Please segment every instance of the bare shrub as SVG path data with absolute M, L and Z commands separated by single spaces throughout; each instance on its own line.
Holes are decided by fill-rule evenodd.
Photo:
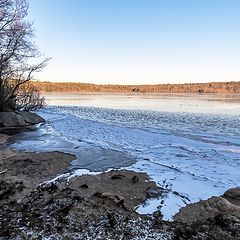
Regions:
M 33 98 L 34 102 L 39 96 L 39 103 L 43 100 L 35 90 L 28 88 L 32 91 L 31 95 L 35 97 L 24 97 L 22 91 L 20 91 L 21 86 L 34 79 L 34 73 L 41 71 L 46 65 L 49 59 L 44 59 L 37 63 L 34 63 L 41 55 L 33 40 L 34 35 L 33 33 L 32 24 L 26 21 L 28 10 L 28 5 L 27 0 L 0 0 L 0 111 L 5 111 L 14 110 L 18 108 L 20 102 L 23 104 L 24 102 L 28 103 L 28 106 L 31 105 L 29 101 Z M 29 94 L 26 91 L 25 94 Z M 31 104 L 35 106 L 35 103 Z M 24 106 L 21 106 L 24 110 Z
M 31 111 L 35 111 L 45 106 L 46 106 L 45 99 L 43 96 L 41 96 L 37 88 L 32 85 L 33 84 L 28 83 L 23 85 L 19 88 L 18 93 L 16 99 L 16 107 L 18 110 Z

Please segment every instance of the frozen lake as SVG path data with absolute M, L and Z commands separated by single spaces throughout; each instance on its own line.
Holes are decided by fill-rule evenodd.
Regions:
M 239 186 L 240 174 L 240 96 L 180 94 L 146 94 L 142 95 L 106 94 L 74 94 L 53 93 L 45 95 L 49 106 L 39 113 L 48 121 L 37 131 L 31 131 L 17 135 L 13 147 L 34 151 L 62 150 L 76 154 L 77 160 L 73 162 L 72 169 L 87 169 L 92 172 L 120 167 L 148 173 L 152 179 L 164 188 L 164 202 L 159 199 L 150 200 L 137 210 L 141 213 L 148 213 L 161 208 L 165 219 L 169 219 L 177 212 L 180 207 L 192 202 L 207 198 L 213 195 L 221 195 L 227 188 Z
M 62 93 L 45 93 L 44 95 L 48 104 L 50 105 L 74 106 L 97 107 L 103 108 L 145 110 L 161 111 L 174 112 L 184 112 L 217 113 L 222 113 L 233 114 L 240 113 L 240 94 L 236 95 L 231 95 L 217 94 L 213 95 L 207 94 L 147 94 L 96 94 Z

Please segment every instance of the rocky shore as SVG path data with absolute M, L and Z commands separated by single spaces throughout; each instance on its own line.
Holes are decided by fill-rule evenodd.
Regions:
M 182 208 L 172 221 L 162 221 L 162 213 L 158 211 L 151 215 L 139 215 L 135 210 L 139 204 L 152 197 L 161 197 L 163 189 L 150 180 L 147 174 L 124 170 L 103 172 L 96 175 L 83 175 L 70 178 L 66 176 L 53 181 L 49 181 L 66 171 L 70 163 L 75 157 L 72 155 L 59 152 L 37 153 L 28 153 L 11 150 L 5 144 L 9 137 L 0 133 L 0 239 L 176 239 L 240 239 L 240 187 L 226 191 L 222 197 L 215 197 L 192 204 Z
M 35 113 L 31 112 L 23 111 L 15 110 L 17 111 L 4 112 L 0 112 L 0 128 L 3 127 L 9 127 L 7 128 L 16 127 L 23 127 L 30 126 L 32 125 L 41 123 L 45 121 L 44 119 Z

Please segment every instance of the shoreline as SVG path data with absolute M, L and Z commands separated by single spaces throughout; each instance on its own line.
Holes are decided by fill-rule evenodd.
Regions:
M 196 83 L 186 83 L 172 84 L 168 83 L 164 84 L 140 84 L 132 85 L 110 84 L 97 84 L 74 82 L 55 82 L 37 81 L 31 83 L 41 91 L 52 91 L 50 92 L 57 91 L 62 92 L 67 90 L 69 91 L 90 92 L 129 92 L 136 93 L 140 92 L 144 92 L 175 93 L 219 93 L 240 93 L 240 82 L 235 82 L 231 81 L 225 82 L 218 82 Z
M 99 237 L 110 239 L 122 238 L 127 239 L 152 239 L 199 239 L 195 236 L 206 236 L 201 239 L 207 239 L 211 234 L 215 234 L 213 239 L 237 239 L 240 235 L 240 230 L 235 228 L 240 220 L 240 189 L 228 190 L 222 197 L 218 197 L 188 205 L 180 210 L 173 221 L 163 221 L 160 210 L 148 215 L 138 214 L 135 210 L 138 205 L 148 199 L 159 197 L 163 194 L 163 189 L 150 180 L 147 174 L 124 170 L 115 170 L 93 175 L 76 176 L 69 179 L 61 178 L 53 182 L 46 182 L 63 173 L 75 158 L 73 155 L 60 152 L 34 153 L 29 153 L 13 150 L 6 146 L 9 136 L 0 133 L 0 145 L 1 149 L 0 162 L 0 179 L 1 183 L 0 200 L 0 237 L 7 237 L 7 239 L 35 239 L 40 236 L 48 238 L 61 239 L 66 236 L 75 239 L 84 238 L 95 239 Z M 227 222 L 222 226 L 222 221 Z
M 82 91 L 41 91 L 41 94 L 44 96 L 50 94 L 48 95 L 55 94 L 60 94 L 79 95 L 117 95 L 136 96 L 142 96 L 140 95 L 149 96 L 174 96 L 183 97 L 190 96 L 188 97 L 194 96 L 205 97 L 203 96 L 230 97 L 239 97 L 240 95 L 240 93 L 207 93 L 187 92 L 116 92 L 118 91 L 114 92 L 100 92 Z
M 53 234 L 56 236 L 63 236 L 63 232 L 56 234 L 56 226 L 52 228 L 50 233 L 43 225 L 41 230 L 38 229 L 41 224 L 35 222 L 38 218 L 32 221 L 30 229 L 25 221 L 26 215 L 30 214 L 34 215 L 37 211 L 46 222 L 52 209 L 41 212 L 43 208 L 57 208 L 56 211 L 64 211 L 62 218 L 71 217 L 73 221 L 82 226 L 87 223 L 82 218 L 87 216 L 93 222 L 99 221 L 103 216 L 108 219 L 113 210 L 117 217 L 131 218 L 133 222 L 140 221 L 139 224 L 143 224 L 145 217 L 139 221 L 139 215 L 134 210 L 137 206 L 148 198 L 161 195 L 161 189 L 153 182 L 149 178 L 146 173 L 138 173 L 133 171 L 121 170 L 102 172 L 100 174 L 76 176 L 69 179 L 60 178 L 52 182 L 51 179 L 65 173 L 70 164 L 75 158 L 73 155 L 60 152 L 32 153 L 13 150 L 5 145 L 10 136 L 0 134 L 1 151 L 0 162 L 0 180 L 1 184 L 0 195 L 0 206 L 3 208 L 0 211 L 0 219 L 3 217 L 8 219 L 8 222 L 0 221 L 0 237 L 8 237 L 13 240 L 17 236 L 21 236 L 20 239 L 27 237 L 34 240 L 39 234 L 48 237 Z M 11 226 L 20 217 L 14 216 L 13 212 L 17 212 L 20 207 L 24 207 L 20 211 L 22 215 L 21 220 L 21 226 L 15 223 L 15 227 Z M 70 225 L 65 227 L 68 231 L 67 236 L 73 236 L 79 230 Z M 52 216 L 50 221 L 57 221 L 57 228 L 64 228 L 63 222 L 59 221 L 58 216 Z M 78 213 L 66 211 L 62 209 L 69 208 L 69 203 L 73 209 L 77 207 Z M 84 237 L 89 236 L 89 232 L 82 232 Z M 62 202 L 60 207 L 54 200 Z M 145 227 L 148 229 L 150 226 L 148 223 Z M 80 221 L 78 219 L 80 214 L 82 216 Z M 28 232 L 34 233 L 30 236 Z M 111 232 L 107 234 L 117 234 Z M 110 221 L 115 221 L 111 218 Z M 9 228 L 12 228 L 10 233 Z

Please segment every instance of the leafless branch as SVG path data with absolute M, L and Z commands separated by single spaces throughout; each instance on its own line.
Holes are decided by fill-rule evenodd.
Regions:
M 32 40 L 34 36 L 32 26 L 33 25 L 25 20 L 28 12 L 28 5 L 27 0 L 0 0 L 0 111 L 11 110 L 18 108 L 17 104 L 20 100 L 20 96 L 23 97 L 21 89 L 24 89 L 21 87 L 33 79 L 34 73 L 41 71 L 45 67 L 49 60 L 50 59 L 45 59 L 36 64 L 30 63 L 34 60 L 40 57 L 40 52 Z M 34 100 L 37 96 L 36 89 L 30 94 L 34 95 Z M 27 94 L 26 90 L 24 94 Z

